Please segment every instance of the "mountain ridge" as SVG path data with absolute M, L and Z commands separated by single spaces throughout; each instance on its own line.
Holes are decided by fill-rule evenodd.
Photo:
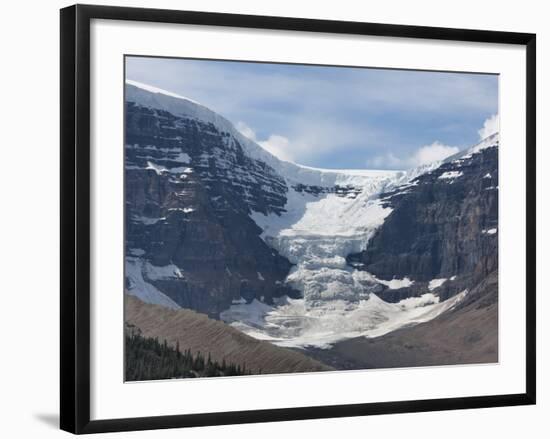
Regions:
M 326 169 L 311 167 L 290 162 L 280 159 L 263 148 L 253 140 L 243 134 L 226 118 L 204 105 L 185 97 L 176 95 L 170 92 L 156 88 L 155 92 L 147 90 L 150 86 L 130 80 L 126 80 L 126 100 L 151 108 L 167 111 L 175 115 L 196 119 L 210 123 L 216 126 L 222 131 L 227 131 L 237 139 L 252 158 L 263 161 L 286 178 L 293 182 L 300 182 L 306 184 L 318 184 L 328 186 L 339 184 L 349 184 L 361 182 L 360 177 L 370 174 L 385 174 L 399 173 L 403 171 L 371 170 L 346 170 Z

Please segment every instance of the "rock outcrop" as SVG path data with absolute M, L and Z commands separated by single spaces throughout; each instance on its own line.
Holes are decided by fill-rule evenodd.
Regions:
M 151 108 L 128 101 L 126 105 L 126 157 L 125 170 L 127 288 L 143 288 L 142 282 L 151 285 L 178 305 L 215 316 L 231 305 L 232 300 L 261 298 L 269 304 L 273 297 L 284 295 L 294 296 L 298 293 L 282 284 L 291 267 L 289 261 L 267 245 L 260 237 L 262 231 L 249 216 L 251 210 L 264 213 L 281 212 L 285 204 L 286 183 L 265 163 L 247 156 L 238 140 L 210 122 L 190 117 L 179 117 L 164 110 Z
M 483 147 L 450 158 L 435 170 L 421 175 L 407 184 L 380 196 L 383 202 L 393 210 L 370 240 L 365 250 L 348 256 L 348 263 L 361 270 L 365 270 L 384 280 L 408 278 L 415 282 L 406 288 L 388 289 L 380 297 L 393 302 L 425 292 L 431 281 L 442 285 L 433 288 L 441 298 L 445 299 L 467 288 L 472 288 L 490 273 L 498 269 L 498 139 L 494 137 L 485 141 Z

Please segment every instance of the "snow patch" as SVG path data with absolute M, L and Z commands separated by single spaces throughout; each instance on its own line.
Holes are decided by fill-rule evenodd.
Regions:
M 246 303 L 245 299 L 241 299 L 233 302 L 235 303 L 227 310 L 220 313 L 220 319 L 226 322 L 246 322 L 247 325 L 259 327 L 263 326 L 264 322 L 264 318 L 269 312 L 273 311 L 274 308 L 255 299 L 251 303 Z
M 182 208 L 178 207 L 179 208 L 170 208 L 167 210 L 172 211 L 180 211 L 186 213 L 190 213 L 196 210 L 195 208 L 189 207 Z
M 186 171 L 190 168 L 184 167 L 176 167 L 174 168 L 170 168 L 169 167 L 168 172 L 175 174 L 183 173 L 187 173 Z
M 446 278 L 436 278 L 438 279 L 433 279 L 429 282 L 428 289 L 431 291 L 438 288 L 444 284 L 448 279 Z
M 125 262 L 125 276 L 128 282 L 128 293 L 137 297 L 144 302 L 161 305 L 169 308 L 176 309 L 180 308 L 180 306 L 167 296 L 145 280 L 143 276 L 144 266 L 144 261 L 136 257 L 126 257 Z
M 402 279 L 395 279 L 395 278 L 389 281 L 379 279 L 375 279 L 381 284 L 385 285 L 390 289 L 396 289 L 405 288 L 410 286 L 415 282 L 413 281 L 407 277 L 406 277 Z
M 143 272 L 148 279 L 153 280 L 165 280 L 180 279 L 184 279 L 185 277 L 180 268 L 173 264 L 169 264 L 165 266 L 155 266 L 149 263 L 150 262 L 145 262 L 143 266 Z
M 139 222 L 140 222 L 146 225 L 153 225 L 160 221 L 162 221 L 166 220 L 166 217 L 156 217 L 156 218 L 140 216 L 136 215 L 132 216 L 132 221 Z
M 163 175 L 161 174 L 167 171 L 167 170 L 165 167 L 158 165 L 150 161 L 147 161 L 147 165 L 145 169 L 147 170 L 151 170 L 155 171 L 157 175 Z
M 437 178 L 440 179 L 454 179 L 459 177 L 463 175 L 463 172 L 461 171 L 448 171 L 443 173 Z

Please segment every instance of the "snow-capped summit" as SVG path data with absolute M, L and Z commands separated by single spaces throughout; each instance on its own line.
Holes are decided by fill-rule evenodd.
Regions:
M 165 111 L 174 115 L 212 124 L 219 132 L 227 132 L 238 141 L 248 156 L 256 160 L 260 160 L 270 166 L 289 181 L 303 184 L 330 187 L 336 185 L 360 185 L 373 179 L 387 178 L 402 174 L 400 171 L 372 170 L 328 170 L 309 167 L 296 164 L 279 159 L 251 139 L 242 134 L 229 120 L 205 106 L 186 97 L 132 80 L 126 80 L 126 101 L 147 107 Z
M 197 105 L 202 105 L 197 102 L 191 99 L 163 89 L 153 86 L 140 82 L 134 80 L 126 79 L 125 82 L 126 84 L 131 85 L 137 88 L 151 93 L 157 95 L 162 95 L 172 97 L 177 99 L 182 100 L 188 101 Z M 135 99 L 134 97 L 130 99 Z
M 468 160 L 475 154 L 477 154 L 488 148 L 498 148 L 500 140 L 500 136 L 499 132 L 496 132 L 491 135 L 481 140 L 476 144 L 468 148 L 464 149 L 442 161 L 442 163 L 453 163 L 458 164 L 462 161 Z

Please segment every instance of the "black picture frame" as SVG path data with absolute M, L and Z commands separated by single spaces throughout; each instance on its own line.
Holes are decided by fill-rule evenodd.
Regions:
M 536 293 L 536 186 L 535 164 L 536 124 L 536 34 L 352 22 L 185 11 L 82 5 L 74 5 L 61 10 L 60 28 L 61 150 L 60 162 L 61 168 L 61 276 L 60 423 L 61 429 L 77 434 L 137 430 L 310 419 L 410 412 L 418 412 L 536 404 L 536 323 L 535 319 Z M 526 310 L 526 393 L 486 396 L 275 409 L 217 413 L 188 414 L 120 419 L 90 420 L 90 148 L 90 23 L 92 19 L 120 20 L 314 32 L 509 44 L 526 46 L 526 128 L 527 168 L 526 253 L 527 257 Z

